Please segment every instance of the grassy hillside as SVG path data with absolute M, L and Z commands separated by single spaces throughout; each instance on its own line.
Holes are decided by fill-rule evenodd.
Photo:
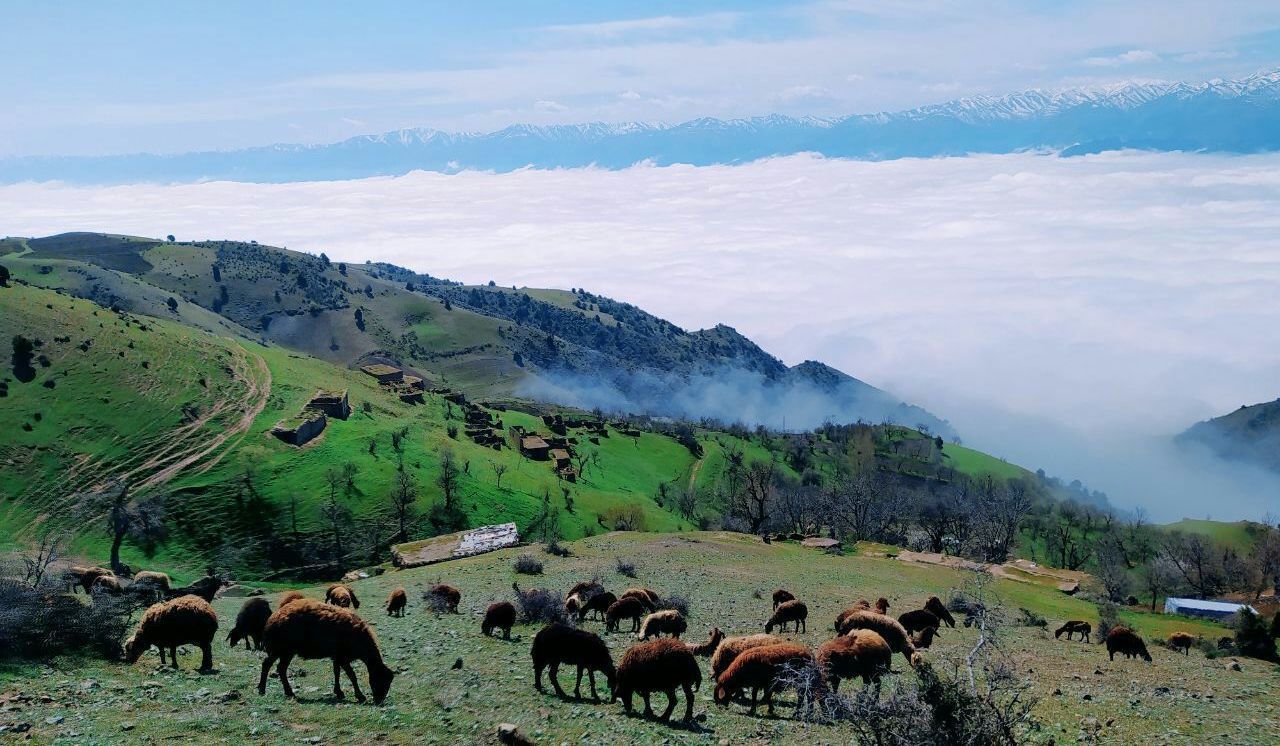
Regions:
M 1196 424 L 1178 437 L 1179 441 L 1202 444 L 1221 457 L 1230 460 L 1246 462 L 1275 471 L 1280 471 L 1280 400 L 1246 406 L 1242 406 L 1233 412 Z
M 697 730 L 686 730 L 623 714 L 621 704 L 564 701 L 533 691 L 528 645 L 537 627 L 517 625 L 511 643 L 479 635 L 479 617 L 488 602 L 511 597 L 511 582 L 560 590 L 596 574 L 614 592 L 638 583 L 687 598 L 691 612 L 688 640 L 702 640 L 713 625 L 733 635 L 759 631 L 768 615 L 770 590 L 786 586 L 810 605 L 808 632 L 789 636 L 813 647 L 829 638 L 831 621 L 843 606 L 861 597 L 888 596 L 896 614 L 967 583 L 965 572 L 874 557 L 824 555 L 789 543 L 768 545 L 742 535 L 694 532 L 680 536 L 614 532 L 570 544 L 571 558 L 547 557 L 544 577 L 516 576 L 510 567 L 520 548 L 359 581 L 353 586 L 365 602 L 359 613 L 376 627 L 385 656 L 398 675 L 384 706 L 333 703 L 329 663 L 296 661 L 290 672 L 300 700 L 285 701 L 274 678 L 264 698 L 255 691 L 260 654 L 228 647 L 222 638 L 240 603 L 236 598 L 216 601 L 222 627 L 215 648 L 216 674 L 196 675 L 198 655 L 188 649 L 177 674 L 160 668 L 153 653 L 134 666 L 94 660 L 65 659 L 0 667 L 0 699 L 10 703 L 0 722 L 29 722 L 35 744 L 71 737 L 92 741 L 182 738 L 194 742 L 369 741 L 392 743 L 493 743 L 497 723 L 513 722 L 538 743 L 850 743 L 848 726 L 803 726 L 790 719 L 792 694 L 780 695 L 779 717 L 749 716 L 742 705 L 715 706 L 706 661 L 701 662 L 705 682 L 696 697 Z M 1096 620 L 1092 605 L 1039 585 L 1000 580 L 993 587 L 1011 621 L 1022 607 L 1049 618 L 1050 630 L 1008 625 L 999 638 L 1001 650 L 1023 675 L 1031 677 L 1041 727 L 1026 736 L 1033 743 L 1273 742 L 1280 738 L 1280 713 L 1274 697 L 1276 667 L 1243 658 L 1238 672 L 1195 651 L 1189 657 L 1152 645 L 1153 662 L 1108 660 L 1102 646 L 1053 640 L 1052 627 L 1066 618 Z M 1183 629 L 1213 640 L 1224 631 L 1213 624 L 1126 611 L 1125 621 L 1150 638 Z M 941 669 L 967 656 L 977 633 L 962 626 L 946 632 L 925 655 Z M 421 591 L 438 580 L 454 584 L 464 592 L 459 615 L 436 616 L 422 606 Z M 384 617 L 378 603 L 396 586 L 409 590 L 410 608 L 402 620 Z M 634 640 L 630 634 L 605 635 L 615 661 Z M 616 557 L 635 560 L 639 577 L 632 581 L 613 572 Z M 898 657 L 890 680 L 909 676 Z M 561 681 L 572 691 L 573 675 L 562 670 Z M 603 634 L 602 623 L 586 622 L 587 629 Z M 305 591 L 318 599 L 321 588 Z

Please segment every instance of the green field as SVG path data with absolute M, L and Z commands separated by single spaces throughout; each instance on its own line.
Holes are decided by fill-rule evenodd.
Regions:
M 562 701 L 533 691 L 528 642 L 537 627 L 517 626 L 511 642 L 481 637 L 478 617 L 488 602 L 511 597 L 511 582 L 560 590 L 596 575 L 614 592 L 638 584 L 687 598 L 691 611 L 688 640 L 701 641 L 714 625 L 733 635 L 759 631 L 770 610 L 768 595 L 775 587 L 787 587 L 810 605 L 808 632 L 790 636 L 814 647 L 829 638 L 831 621 L 843 606 L 859 598 L 887 595 L 896 614 L 967 583 L 966 572 L 863 555 L 829 556 L 791 544 L 768 544 L 737 534 L 694 532 L 674 535 L 611 533 L 568 544 L 574 556 L 556 559 L 533 548 L 511 549 L 445 564 L 387 574 L 353 584 L 364 603 L 359 613 L 376 625 L 386 660 L 399 673 L 385 706 L 334 704 L 327 662 L 294 662 L 292 677 L 301 699 L 286 702 L 273 678 L 264 698 L 255 691 L 260 655 L 222 642 L 240 600 L 216 601 L 222 627 L 215 648 L 216 674 L 197 675 L 198 654 L 188 649 L 177 674 L 160 668 L 153 653 L 134 666 L 69 657 L 32 664 L 8 664 L 0 670 L 0 723 L 30 723 L 33 742 L 99 742 L 182 739 L 189 741 L 271 743 L 290 741 L 421 743 L 493 743 L 497 723 L 514 722 L 538 743 L 849 743 L 845 726 L 805 726 L 790 719 L 791 694 L 782 695 L 777 718 L 748 716 L 742 705 L 715 706 L 704 660 L 704 684 L 696 699 L 697 729 L 687 730 L 624 715 L 620 704 Z M 1009 619 L 1023 606 L 1048 618 L 1050 629 L 1008 626 L 998 638 L 1003 652 L 1033 684 L 1040 727 L 1027 735 L 1032 743 L 1185 743 L 1209 740 L 1226 743 L 1269 743 L 1280 739 L 1280 711 L 1274 698 L 1277 667 L 1242 658 L 1237 672 L 1194 651 L 1188 658 L 1152 644 L 1153 663 L 1108 659 L 1102 646 L 1054 640 L 1050 630 L 1065 618 L 1097 620 L 1092 605 L 1038 585 L 1001 580 L 993 585 Z M 1214 639 L 1224 630 L 1213 624 L 1128 612 L 1124 618 L 1148 638 L 1183 629 Z M 977 633 L 962 626 L 946 630 L 926 656 L 942 668 L 968 654 Z M 459 615 L 438 616 L 424 609 L 420 592 L 438 580 L 454 584 L 464 592 Z M 409 614 L 401 619 L 386 618 L 378 605 L 397 586 L 409 589 Z M 515 576 L 511 568 L 513 557 L 532 550 L 547 564 L 542 577 Z M 616 557 L 636 561 L 639 577 L 632 581 L 613 572 Z M 605 635 L 616 661 L 634 638 L 618 633 Z M 603 624 L 586 622 L 587 628 L 603 634 Z M 896 657 L 897 676 L 910 676 Z

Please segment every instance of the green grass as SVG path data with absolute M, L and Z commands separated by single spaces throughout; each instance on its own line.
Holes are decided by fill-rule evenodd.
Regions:
M 946 443 L 943 449 L 944 463 L 962 473 L 972 476 L 991 474 L 1002 478 L 1015 479 L 1030 476 L 1030 472 L 1021 467 L 985 453 L 954 444 Z
M 789 636 L 813 647 L 830 638 L 830 623 L 840 609 L 858 598 L 887 595 L 896 614 L 966 583 L 965 572 L 874 557 L 825 555 L 790 544 L 765 544 L 743 535 L 694 532 L 682 535 L 607 534 L 569 544 L 574 556 L 562 559 L 541 554 L 547 572 L 537 579 L 513 574 L 512 559 L 531 548 L 518 548 L 360 581 L 353 585 L 364 603 L 359 613 L 376 626 L 386 660 L 399 674 L 384 706 L 333 703 L 329 663 L 297 661 L 290 671 L 301 700 L 286 701 L 273 678 L 263 698 L 255 690 L 260 654 L 228 647 L 223 640 L 240 600 L 223 598 L 215 603 L 222 623 L 215 647 L 215 675 L 197 675 L 195 650 L 181 656 L 181 672 L 160 669 L 153 653 L 135 665 L 74 658 L 0 667 L 0 693 L 48 694 L 53 702 L 13 700 L 0 721 L 30 722 L 36 744 L 71 737 L 88 742 L 177 738 L 197 742 L 290 742 L 318 737 L 324 742 L 491 743 L 498 722 L 515 722 L 538 743 L 849 743 L 846 726 L 804 727 L 790 719 L 791 694 L 780 695 L 779 717 L 749 716 L 742 705 L 715 706 L 705 660 L 694 712 L 704 718 L 695 732 L 624 714 L 620 704 L 565 701 L 533 690 L 528 644 L 537 627 L 518 625 L 510 642 L 480 636 L 478 619 L 487 603 L 510 597 L 512 581 L 560 590 L 596 574 L 611 591 L 641 584 L 689 599 L 691 613 L 688 640 L 702 640 L 713 625 L 735 635 L 759 631 L 769 613 L 769 592 L 785 586 L 810 605 L 808 632 Z M 993 587 L 1011 618 L 1023 606 L 1049 619 L 1050 629 L 1005 627 L 1001 648 L 1033 683 L 1041 729 L 1029 735 L 1032 742 L 1084 742 L 1083 721 L 1097 722 L 1103 743 L 1199 742 L 1264 743 L 1280 739 L 1280 708 L 1273 697 L 1277 674 L 1273 666 L 1243 658 L 1239 673 L 1194 652 L 1189 658 L 1153 645 L 1154 662 L 1108 660 L 1102 646 L 1053 640 L 1051 628 L 1065 619 L 1094 619 L 1092 604 L 1031 584 L 998 580 Z M 1181 628 L 1215 638 L 1222 630 L 1213 624 L 1128 612 L 1125 619 L 1148 637 Z M 977 633 L 961 626 L 944 632 L 925 656 L 943 669 L 968 654 Z M 425 610 L 420 593 L 438 580 L 454 584 L 464 592 L 459 615 L 437 616 Z M 378 606 L 396 586 L 409 590 L 408 616 L 387 619 Z M 587 622 L 585 627 L 605 636 L 615 661 L 634 640 L 629 634 L 604 635 L 602 623 Z M 615 557 L 634 559 L 640 576 L 635 581 L 614 574 Z M 907 676 L 898 656 L 895 676 Z M 572 691 L 572 671 L 560 675 Z M 322 589 L 310 588 L 306 594 L 319 599 Z
M 1183 520 L 1161 526 L 1165 530 L 1203 535 L 1222 545 L 1246 552 L 1252 548 L 1256 540 L 1256 525 L 1248 521 L 1229 522 L 1195 519 L 1183 519 Z

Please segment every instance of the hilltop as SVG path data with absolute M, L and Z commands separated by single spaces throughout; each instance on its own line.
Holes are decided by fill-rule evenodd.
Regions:
M 1249 463 L 1280 473 L 1280 400 L 1247 406 L 1243 405 L 1233 412 L 1196 424 L 1179 436 L 1179 441 L 1201 443 L 1223 459 Z

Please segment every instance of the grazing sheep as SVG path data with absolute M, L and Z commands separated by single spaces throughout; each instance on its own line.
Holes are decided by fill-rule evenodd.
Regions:
M 135 574 L 129 588 L 131 592 L 150 597 L 158 601 L 164 599 L 168 594 L 171 588 L 171 579 L 166 573 L 151 571 L 141 571 Z
M 571 594 L 566 598 L 564 607 L 566 614 L 577 614 L 582 606 L 585 602 L 581 596 L 577 594 Z
M 693 693 L 701 686 L 701 673 L 695 658 L 685 645 L 675 640 L 659 639 L 634 645 L 624 653 L 618 667 L 616 688 L 613 699 L 622 698 L 626 713 L 631 714 L 633 694 L 639 694 L 645 703 L 644 716 L 653 717 L 650 700 L 651 693 L 661 691 L 667 695 L 668 705 L 660 717 L 663 721 L 669 719 L 677 701 L 676 688 L 683 689 L 686 703 L 684 722 L 691 722 L 693 718 Z
M 1196 638 L 1189 633 L 1180 631 L 1171 634 L 1168 639 L 1168 643 L 1173 650 L 1185 652 L 1183 653 L 1189 656 L 1190 649 L 1194 645 Z
M 890 607 L 889 601 L 883 597 L 879 597 L 876 601 L 874 606 L 877 612 L 883 615 L 887 615 Z
M 652 613 L 645 617 L 641 625 L 640 632 L 641 640 L 647 640 L 651 637 L 659 637 L 665 633 L 677 639 L 687 630 L 687 624 L 685 618 L 678 610 L 668 609 Z
M 191 643 L 201 648 L 202 654 L 201 671 L 212 671 L 212 642 L 218 627 L 217 615 L 211 605 L 203 599 L 192 595 L 188 595 L 153 605 L 146 610 L 136 631 L 125 644 L 125 661 L 130 664 L 135 663 L 150 646 L 155 645 L 160 651 L 161 664 L 164 665 L 165 649 L 169 650 L 171 666 L 177 668 L 177 646 Z
M 633 624 L 632 632 L 639 632 L 641 616 L 648 610 L 644 603 L 636 596 L 621 598 L 607 609 L 605 617 L 607 632 L 619 631 L 619 624 L 622 619 L 631 619 Z
M 103 593 L 111 595 L 118 595 L 126 590 L 120 580 L 115 575 L 101 575 L 94 578 L 91 590 L 91 594 L 96 594 Z
M 170 590 L 166 594 L 166 598 L 174 598 L 184 595 L 196 595 L 211 603 L 215 598 L 218 592 L 226 583 L 220 578 L 213 575 L 207 575 L 187 586 Z
M 714 694 L 714 701 L 724 707 L 733 699 L 741 695 L 746 688 L 751 690 L 750 712 L 754 716 L 759 696 L 763 690 L 763 702 L 767 706 L 769 714 L 773 714 L 772 694 L 783 685 L 778 679 L 785 670 L 800 670 L 814 664 L 814 658 L 805 646 L 793 642 L 748 649 L 736 658 L 731 666 L 720 675 Z
M 927 627 L 912 636 L 912 644 L 917 650 L 930 648 L 934 638 L 942 636 L 938 627 Z
M 898 617 L 898 621 L 909 634 L 931 627 L 939 627 L 942 623 L 940 619 L 932 612 L 928 610 L 922 609 L 903 613 Z
M 926 602 L 923 608 L 932 613 L 949 627 L 954 628 L 956 623 L 954 618 L 940 599 L 936 596 L 931 596 Z
M 1118 651 L 1127 658 L 1139 657 L 1148 662 L 1153 661 L 1142 639 L 1128 627 L 1118 626 L 1113 628 L 1108 632 L 1105 642 L 1109 655 L 1109 659 L 1113 661 L 1115 655 Z
M 295 656 L 308 660 L 328 658 L 333 660 L 335 698 L 345 699 L 340 682 L 340 673 L 345 671 L 354 689 L 357 702 L 366 701 L 350 663 L 359 659 L 366 665 L 374 704 L 382 704 L 396 675 L 383 661 L 376 637 L 371 627 L 355 613 L 347 608 L 300 598 L 280 607 L 269 618 L 264 631 L 264 645 L 267 655 L 261 667 L 258 689 L 260 695 L 265 694 L 270 668 L 274 663 L 286 697 L 293 698 L 294 692 L 287 677 L 287 668 Z
M 716 626 L 712 631 L 707 642 L 703 643 L 686 643 L 687 647 L 693 655 L 700 657 L 709 657 L 714 653 L 724 638 L 724 633 Z
M 797 632 L 806 631 L 807 607 L 803 602 L 796 600 L 790 600 L 780 604 L 766 624 L 766 633 L 772 633 L 774 627 L 780 625 L 783 632 L 787 630 L 788 624 L 794 623 Z
M 516 608 L 510 601 L 501 601 L 492 604 L 487 607 L 483 618 L 481 627 L 483 635 L 490 636 L 494 629 L 502 629 L 504 639 L 510 639 L 510 633 L 516 619 Z
M 877 633 L 871 630 L 859 629 L 851 631 L 848 635 L 830 640 L 818 648 L 815 658 L 824 677 L 831 685 L 833 691 L 838 692 L 840 680 L 861 677 L 866 685 L 879 681 L 882 674 L 889 671 L 893 652 L 888 643 Z
M 837 617 L 834 624 L 835 631 L 840 634 L 845 621 L 852 614 L 863 611 L 870 611 L 873 605 L 865 599 L 861 599 L 853 605 L 843 610 Z M 883 615 L 887 614 L 890 605 L 886 598 L 880 597 L 876 602 L 875 606 L 876 612 Z
M 605 591 L 588 598 L 578 611 L 579 621 L 583 620 L 590 614 L 593 619 L 604 619 L 609 608 L 611 606 L 619 600 L 613 593 Z
M 264 627 L 272 612 L 269 602 L 263 597 L 252 597 L 244 601 L 237 615 L 234 627 L 227 637 L 230 647 L 235 647 L 240 640 L 247 640 L 246 645 L 252 650 L 261 650 Z
M 645 588 L 628 588 L 618 599 L 636 598 L 642 602 L 648 611 L 652 611 L 656 609 L 657 605 L 660 601 L 660 597 L 652 590 Z
M 1082 620 L 1072 620 L 1064 623 L 1062 627 L 1058 628 L 1055 632 L 1055 639 L 1058 639 L 1063 633 L 1067 633 L 1067 639 L 1071 640 L 1074 634 L 1080 634 L 1082 642 L 1090 642 L 1092 628 L 1090 623 Z
M 386 611 L 388 616 L 403 617 L 405 613 L 405 609 L 407 605 L 407 596 L 406 591 L 402 588 L 397 588 L 390 593 L 386 602 Z
M 86 595 L 91 594 L 95 581 L 100 577 L 116 577 L 110 569 L 94 566 L 70 566 L 65 573 L 64 578 L 68 584 L 69 591 L 73 593 L 76 586 L 83 589 Z
M 776 610 L 779 605 L 787 601 L 795 600 L 796 598 L 792 593 L 784 589 L 778 589 L 773 592 L 772 596 L 773 608 Z
M 289 590 L 281 594 L 278 604 L 278 608 L 282 608 L 286 605 L 295 601 L 301 600 L 305 600 L 305 596 L 301 592 L 294 590 Z
M 458 608 L 461 598 L 461 593 L 459 589 L 447 584 L 438 584 L 429 589 L 428 594 L 439 599 L 448 613 L 458 613 Z
M 890 646 L 893 651 L 901 653 L 912 667 L 918 663 L 917 653 L 910 637 L 903 626 L 896 620 L 885 615 L 870 611 L 857 611 L 846 616 L 838 631 L 840 635 L 844 635 L 855 629 L 869 629 L 878 633 Z
M 594 579 L 590 581 L 581 581 L 575 584 L 566 594 L 566 603 L 572 596 L 578 596 L 582 602 L 594 595 L 604 592 L 604 588 L 598 581 Z
M 325 603 L 344 608 L 351 608 L 358 609 L 360 605 L 359 599 L 351 588 L 343 584 L 332 584 L 327 588 L 325 598 Z
M 721 674 L 728 669 L 735 659 L 745 651 L 755 647 L 780 644 L 787 642 L 782 638 L 771 634 L 760 633 L 752 635 L 731 637 L 724 639 L 712 654 L 711 665 L 713 679 L 718 680 Z
M 563 698 L 567 697 L 559 683 L 557 675 L 561 664 L 575 665 L 577 669 L 577 680 L 574 697 L 579 699 L 583 670 L 587 671 L 593 700 L 600 701 L 596 689 L 594 673 L 598 671 L 604 673 L 611 692 L 616 692 L 616 672 L 608 649 L 603 640 L 596 634 L 557 623 L 553 623 L 540 630 L 534 637 L 531 650 L 535 676 L 535 688 L 542 693 L 542 671 L 549 667 L 549 677 L 556 694 Z

